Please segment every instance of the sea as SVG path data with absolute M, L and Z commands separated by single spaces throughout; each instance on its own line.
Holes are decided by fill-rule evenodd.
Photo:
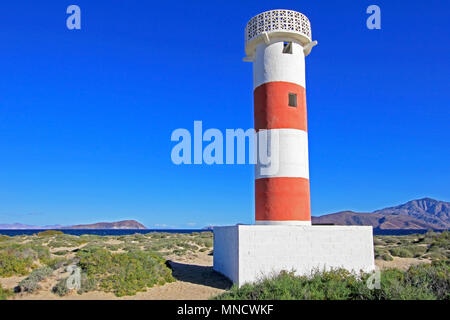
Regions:
M 85 235 L 118 236 L 122 235 L 141 234 L 145 234 L 154 232 L 167 233 L 181 233 L 188 234 L 196 232 L 205 232 L 212 231 L 212 229 L 0 229 L 0 235 L 16 236 L 19 235 L 32 235 L 42 231 L 51 230 L 56 230 L 64 232 L 62 233 L 79 236 Z M 391 230 L 387 229 L 373 229 L 373 235 L 400 235 L 419 234 L 423 234 L 429 231 L 429 229 L 400 229 L 402 230 L 395 229 Z M 437 232 L 441 232 L 444 230 L 432 230 Z
M 14 236 L 19 235 L 32 235 L 42 231 L 53 230 L 57 230 L 67 234 L 79 236 L 82 235 L 89 235 L 112 236 L 128 235 L 137 234 L 145 234 L 154 232 L 167 233 L 181 233 L 188 234 L 196 232 L 204 232 L 211 231 L 211 229 L 0 229 L 0 235 Z

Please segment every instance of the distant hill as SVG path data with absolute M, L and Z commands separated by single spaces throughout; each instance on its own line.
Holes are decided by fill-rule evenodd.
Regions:
M 64 227 L 64 229 L 147 229 L 145 226 L 138 222 L 134 220 L 123 220 L 125 221 L 111 222 L 112 223 L 104 222 L 103 222 L 91 224 L 73 225 L 75 226 Z
M 124 221 L 112 222 L 104 222 L 89 224 L 85 224 L 69 226 L 54 225 L 50 226 L 39 226 L 22 224 L 18 223 L 8 224 L 0 224 L 0 229 L 148 229 L 144 225 L 134 220 L 122 220 Z
M 404 204 L 379 210 L 369 213 L 361 212 L 345 211 L 324 215 L 317 217 L 312 217 L 312 224 L 319 224 L 350 225 L 370 225 L 377 229 L 450 229 L 450 203 L 429 198 L 422 198 L 424 199 L 413 200 Z
M 40 226 L 30 225 L 18 223 L 15 223 L 11 224 L 0 224 L 0 229 L 18 229 L 16 230 L 23 229 L 55 229 L 62 228 L 62 226 L 60 225 L 56 225 Z

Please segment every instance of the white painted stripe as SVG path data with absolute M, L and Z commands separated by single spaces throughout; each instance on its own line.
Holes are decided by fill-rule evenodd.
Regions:
M 283 53 L 283 41 L 279 39 L 271 39 L 271 42 L 267 45 L 263 42 L 257 45 L 255 59 L 253 65 L 253 83 L 254 89 L 264 83 L 275 81 L 282 81 L 294 83 L 306 88 L 305 83 L 305 62 L 303 48 L 300 44 L 293 42 L 292 45 L 292 54 Z
M 257 159 L 255 167 L 255 179 L 275 177 L 297 177 L 309 179 L 308 142 L 308 135 L 306 131 L 295 129 L 270 129 L 268 130 L 261 130 L 257 132 L 257 143 L 256 145 Z
M 290 221 L 276 221 L 260 220 L 256 220 L 255 223 L 257 225 L 292 225 L 307 226 L 311 226 L 311 221 L 301 221 L 297 220 L 293 221 L 289 220 Z

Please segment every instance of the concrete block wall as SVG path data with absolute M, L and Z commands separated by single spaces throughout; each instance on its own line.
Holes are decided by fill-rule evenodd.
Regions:
M 235 283 L 241 285 L 248 282 L 253 282 L 265 276 L 269 276 L 284 270 L 290 271 L 294 269 L 297 275 L 308 275 L 314 270 L 328 270 L 334 268 L 342 268 L 356 272 L 362 271 L 369 272 L 375 269 L 374 260 L 372 227 L 360 226 L 287 226 L 255 225 L 241 225 L 228 227 L 214 227 L 214 269 L 226 276 Z
M 238 268 L 239 264 L 238 233 L 240 229 L 236 226 L 228 226 L 222 227 L 214 228 L 214 240 L 213 259 L 214 269 L 226 276 L 234 283 L 238 283 L 239 276 L 239 272 Z

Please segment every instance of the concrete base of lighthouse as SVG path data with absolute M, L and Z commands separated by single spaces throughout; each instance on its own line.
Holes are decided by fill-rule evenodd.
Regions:
M 363 271 L 368 272 L 375 270 L 372 226 L 334 226 L 252 225 L 235 225 L 237 226 L 214 227 L 214 270 L 226 276 L 234 283 L 240 286 L 246 283 L 254 282 L 262 278 L 273 275 L 283 270 L 290 271 L 294 270 L 297 275 L 308 275 L 315 270 L 328 270 L 338 268 L 342 268 L 355 272 Z

